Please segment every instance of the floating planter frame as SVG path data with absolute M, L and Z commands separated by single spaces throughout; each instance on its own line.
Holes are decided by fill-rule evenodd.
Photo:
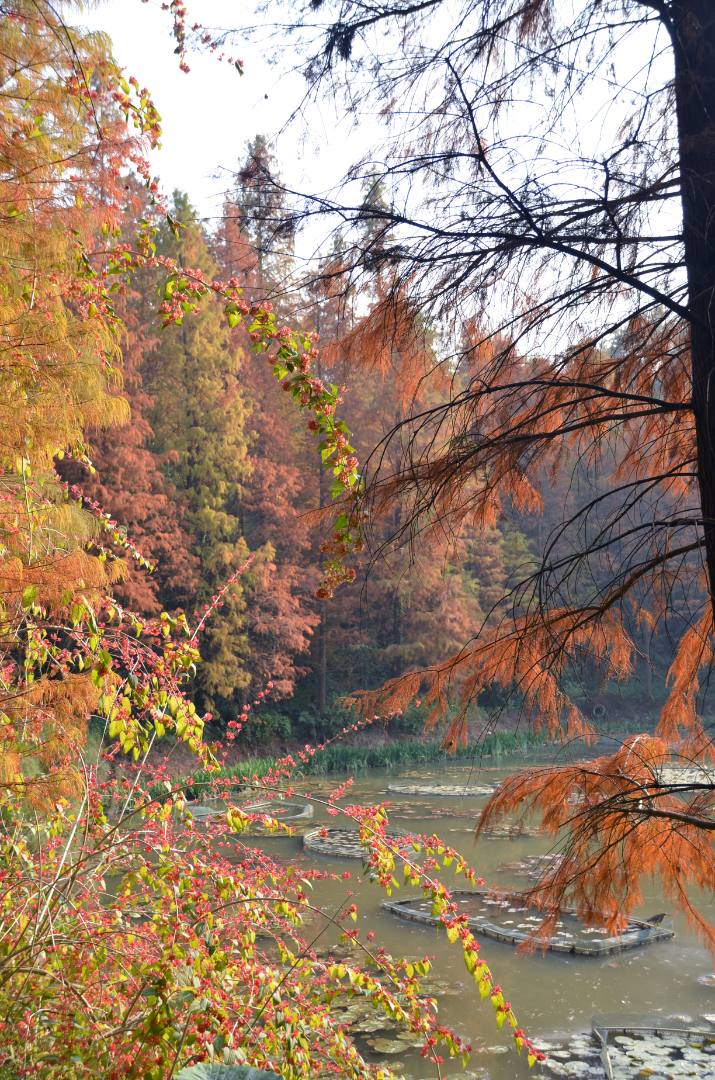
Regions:
M 303 844 L 305 849 L 313 854 L 336 858 L 361 859 L 366 861 L 367 853 L 360 841 L 358 830 L 346 828 L 331 828 L 321 827 L 306 833 L 303 837 Z M 403 834 L 390 831 L 386 833 L 386 839 L 394 841 L 404 840 Z
M 458 906 L 472 905 L 483 910 L 471 914 L 467 911 L 469 927 L 476 933 L 512 945 L 519 945 L 530 940 L 544 915 L 535 906 L 524 902 L 522 895 L 494 890 L 458 890 L 451 894 Z M 607 936 L 593 928 L 586 928 L 575 912 L 564 910 L 558 923 L 582 930 L 579 936 L 558 928 L 553 936 L 544 946 L 547 950 L 558 953 L 598 957 L 620 952 L 654 942 L 674 938 L 674 931 L 670 925 L 657 925 L 653 922 L 631 918 L 620 936 Z M 382 906 L 401 918 L 437 926 L 439 918 L 431 913 L 430 901 L 419 897 L 383 901 Z M 533 926 L 515 925 L 516 920 L 496 917 L 489 909 L 492 904 L 507 909 L 504 914 L 528 914 L 527 920 Z
M 282 822 L 292 824 L 312 820 L 314 813 L 314 809 L 311 803 L 299 803 L 291 801 L 273 800 L 268 800 L 263 802 L 247 805 L 240 808 L 247 813 L 258 813 L 276 817 Z M 282 813 L 285 809 L 288 813 Z
M 262 814 L 275 817 L 287 824 L 302 823 L 313 819 L 314 807 L 309 803 L 300 803 L 292 801 L 274 800 L 267 800 L 240 807 L 244 812 Z M 200 821 L 210 820 L 221 816 L 225 816 L 232 803 L 219 798 L 212 803 L 208 800 L 203 803 L 189 803 L 188 808 L 195 820 Z
M 492 794 L 495 789 L 495 785 L 481 785 L 469 787 L 462 785 L 453 785 L 439 784 L 429 785 L 402 783 L 390 783 L 387 788 L 388 792 L 401 795 L 416 796 L 463 798 L 483 796 Z
M 650 1038 L 655 1045 L 659 1040 L 662 1048 L 649 1060 L 646 1054 L 641 1062 L 634 1061 L 632 1077 L 651 1075 L 669 1076 L 674 1061 L 666 1061 L 664 1049 L 671 1049 L 674 1056 L 681 1052 L 682 1058 L 678 1063 L 678 1076 L 704 1077 L 714 1075 L 715 1065 L 715 1028 L 706 1029 L 666 1020 L 658 1023 L 651 1017 L 633 1017 L 625 1023 L 622 1016 L 595 1016 L 592 1021 L 592 1033 L 601 1045 L 601 1059 L 607 1080 L 620 1080 L 626 1076 L 616 1059 L 619 1048 L 612 1045 L 620 1037 L 632 1037 L 636 1046 L 636 1040 Z M 706 1058 L 711 1060 L 711 1064 L 687 1059 L 697 1054 L 696 1041 L 708 1047 Z M 685 1072 L 689 1063 L 692 1071 Z M 701 1067 L 705 1064 L 707 1072 Z
M 715 786 L 715 770 L 697 765 L 674 764 L 664 765 L 655 770 L 659 783 L 680 786 L 696 785 Z

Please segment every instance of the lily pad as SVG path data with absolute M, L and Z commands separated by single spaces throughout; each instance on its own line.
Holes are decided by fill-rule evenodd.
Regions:
M 380 1054 L 385 1054 L 389 1055 L 402 1053 L 405 1049 L 405 1045 L 403 1041 L 396 1039 L 391 1039 L 384 1037 L 378 1037 L 367 1040 L 369 1045 Z
M 336 858 L 357 859 L 368 860 L 368 853 L 361 843 L 358 830 L 345 828 L 334 828 L 320 827 L 304 835 L 303 840 L 304 848 L 312 853 Z M 387 832 L 385 836 L 386 840 L 397 846 L 405 840 L 399 832 Z
M 359 1019 L 351 1024 L 351 1030 L 363 1034 L 371 1034 L 385 1030 L 389 1026 L 386 1017 L 372 1016 Z

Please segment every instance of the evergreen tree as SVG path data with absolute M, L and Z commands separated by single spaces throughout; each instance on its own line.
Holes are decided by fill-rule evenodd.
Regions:
M 507 575 L 503 561 L 502 534 L 496 526 L 488 527 L 469 538 L 466 544 L 465 568 L 469 574 L 474 592 L 481 609 L 486 617 L 503 601 L 507 588 Z
M 540 562 L 532 550 L 525 532 L 509 521 L 505 521 L 500 525 L 501 539 L 501 561 L 507 588 L 513 591 L 510 597 L 511 603 L 520 608 L 527 607 L 534 594 L 535 583 L 529 581 L 539 568 Z
M 277 160 L 265 136 L 258 134 L 246 145 L 246 156 L 236 175 L 234 192 L 229 202 L 228 223 L 233 225 L 233 232 L 229 231 L 227 238 L 228 246 L 233 241 L 234 249 L 230 254 L 234 258 L 238 255 L 236 229 L 237 225 L 241 242 L 250 246 L 244 254 L 241 269 L 246 274 L 247 296 L 252 298 L 283 293 L 290 276 L 293 245 L 293 231 L 280 182 Z
M 249 555 L 241 524 L 242 499 L 250 472 L 246 401 L 239 382 L 239 359 L 218 304 L 208 302 L 191 319 L 166 329 L 146 360 L 144 380 L 154 401 L 150 419 L 154 432 L 153 448 L 163 463 L 164 474 L 186 501 L 186 523 L 193 536 L 200 569 L 199 600 L 208 601 Z M 239 580 L 231 586 L 228 602 L 211 618 L 201 644 L 202 659 L 196 684 L 203 705 L 226 716 L 236 707 L 241 693 L 249 684 L 245 582 Z M 177 237 L 165 226 L 159 238 L 159 248 L 187 268 L 196 268 L 213 277 L 217 272 L 203 229 L 186 196 L 176 192 L 171 216 L 181 224 Z

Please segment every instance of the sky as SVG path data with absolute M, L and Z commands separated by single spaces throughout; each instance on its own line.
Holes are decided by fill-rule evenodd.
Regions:
M 260 132 L 272 142 L 282 181 L 294 191 L 334 195 L 342 177 L 353 162 L 381 140 L 381 123 L 364 98 L 360 99 L 360 123 L 339 112 L 340 104 L 328 93 L 310 105 L 293 124 L 286 123 L 306 93 L 304 79 L 286 66 L 270 66 L 261 56 L 261 47 L 237 36 L 227 50 L 243 60 L 245 75 L 213 56 L 189 53 L 190 73 L 180 71 L 169 13 L 161 10 L 161 0 L 95 0 L 79 18 L 73 9 L 73 18 L 109 35 L 117 61 L 148 88 L 162 118 L 163 146 L 151 163 L 167 196 L 176 188 L 186 192 L 210 228 L 219 220 L 224 192 L 232 186 L 231 177 L 245 159 L 247 142 Z M 547 150 L 555 156 L 547 179 L 557 189 L 591 182 L 574 170 L 570 157 L 581 152 L 589 156 L 595 147 L 609 146 L 617 134 L 612 125 L 621 118 L 617 108 L 609 115 L 613 95 L 610 69 L 595 72 L 583 111 L 565 120 L 559 147 L 557 131 Z M 261 0 L 186 0 L 188 25 L 197 20 L 207 27 L 234 27 L 262 21 L 256 10 Z M 330 249 L 330 229 L 340 222 L 316 217 L 299 234 L 295 247 L 297 277 L 316 253 Z M 647 33 L 635 49 L 630 39 L 617 81 L 632 82 L 637 90 L 652 59 Z M 528 122 L 525 131 L 526 102 L 500 123 L 504 137 L 521 136 L 516 146 L 530 170 L 532 149 Z M 538 134 L 539 108 L 550 107 L 550 97 L 538 92 L 527 101 Z M 417 180 L 410 185 L 410 199 L 419 199 L 424 193 Z M 491 309 L 500 320 L 503 309 L 492 295 Z
M 239 43 L 228 51 L 244 60 L 245 75 L 212 56 L 190 55 L 190 74 L 180 72 L 168 13 L 161 11 L 160 0 L 103 0 L 74 19 L 89 28 L 105 32 L 112 38 L 114 55 L 121 65 L 147 87 L 162 118 L 163 135 L 162 148 L 151 162 L 166 193 L 178 188 L 188 193 L 202 216 L 210 221 L 219 213 L 222 192 L 228 187 L 228 177 L 245 157 L 246 142 L 260 132 L 273 140 L 283 180 L 298 189 L 309 176 L 314 191 L 316 174 L 326 182 L 337 177 L 348 164 L 348 133 L 345 121 L 342 130 L 329 105 L 310 109 L 310 125 L 292 125 L 283 131 L 287 119 L 302 97 L 304 86 L 300 75 L 271 68 L 260 56 L 258 49 Z M 235 26 L 252 11 L 248 0 L 187 0 L 188 22 L 200 21 L 207 26 Z

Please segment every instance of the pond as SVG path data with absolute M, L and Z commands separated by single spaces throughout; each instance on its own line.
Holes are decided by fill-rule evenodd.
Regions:
M 682 1023 L 685 1016 L 700 1028 L 715 1019 L 715 988 L 697 981 L 713 971 L 712 960 L 682 916 L 666 903 L 656 883 L 644 883 L 645 904 L 636 914 L 645 919 L 659 912 L 670 912 L 676 937 L 608 957 L 520 953 L 509 945 L 481 937 L 481 952 L 511 1003 L 521 1025 L 538 1045 L 556 1048 L 551 1068 L 528 1070 L 525 1060 L 516 1057 L 508 1031 L 496 1029 L 491 1006 L 482 1004 L 466 971 L 458 948 L 449 945 L 444 933 L 430 926 L 402 920 L 383 908 L 384 895 L 353 859 L 320 855 L 303 848 L 302 834 L 323 825 L 332 828 L 345 826 L 345 819 L 329 817 L 322 802 L 333 784 L 325 778 L 307 778 L 296 785 L 304 796 L 315 796 L 313 820 L 298 828 L 294 837 L 272 836 L 260 841 L 273 855 L 299 865 L 351 872 L 351 879 L 315 883 L 315 901 L 334 912 L 352 889 L 359 910 L 358 923 L 363 941 L 366 931 L 375 930 L 377 942 L 394 955 L 434 958 L 428 985 L 439 1002 L 440 1017 L 476 1048 L 466 1073 L 457 1062 L 447 1066 L 447 1077 L 479 1077 L 485 1080 L 518 1080 L 529 1075 L 603 1077 L 590 1036 L 592 1017 L 597 1014 L 639 1014 Z M 525 886 L 524 867 L 543 865 L 533 857 L 553 853 L 553 841 L 542 835 L 498 835 L 475 842 L 474 823 L 487 795 L 469 793 L 462 797 L 388 792 L 389 785 L 403 784 L 421 788 L 435 784 L 487 788 L 529 762 L 521 758 L 503 766 L 426 766 L 390 772 L 375 771 L 356 777 L 348 802 L 362 803 L 389 802 L 390 826 L 397 831 L 436 833 L 459 850 L 489 886 L 519 890 Z M 367 1058 L 383 1061 L 413 1080 L 435 1076 L 411 1043 L 367 1019 L 356 1006 L 345 1018 Z M 331 929 L 316 922 L 310 928 L 326 948 L 335 941 Z M 715 900 L 699 897 L 706 913 L 715 922 Z M 393 893 L 393 900 L 415 894 L 409 887 Z

